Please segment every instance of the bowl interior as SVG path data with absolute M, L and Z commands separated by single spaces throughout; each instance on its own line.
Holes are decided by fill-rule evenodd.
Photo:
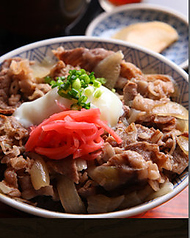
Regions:
M 71 49 L 79 47 L 94 48 L 104 48 L 108 50 L 116 51 L 120 50 L 123 52 L 125 60 L 134 64 L 138 67 L 145 73 L 150 73 L 167 74 L 173 77 L 177 84 L 179 88 L 180 93 L 174 100 L 180 103 L 188 109 L 188 89 L 187 74 L 183 70 L 173 63 L 169 61 L 164 57 L 158 54 L 153 53 L 149 51 L 143 50 L 135 46 L 122 42 L 114 40 L 103 40 L 98 38 L 84 37 L 64 37 L 62 38 L 57 38 L 43 41 L 28 45 L 20 48 L 9 53 L 5 55 L 0 58 L 0 65 L 5 59 L 17 56 L 40 62 L 46 57 L 53 57 L 52 50 L 62 46 L 66 49 Z M 174 180 L 174 190 L 170 193 L 139 206 L 121 211 L 106 214 L 86 215 L 78 215 L 62 213 L 53 212 L 38 208 L 35 208 L 29 205 L 16 201 L 5 196 L 0 193 L 0 200 L 14 207 L 26 212 L 36 215 L 46 217 L 81 218 L 90 217 L 94 218 L 117 217 L 127 217 L 139 214 L 161 204 L 165 202 L 174 196 L 182 190 L 188 183 L 188 171 L 184 172 Z
M 92 22 L 89 26 L 86 32 L 86 35 L 91 36 L 96 36 L 104 38 L 110 38 L 115 33 L 124 27 L 132 24 L 140 22 L 157 21 L 161 21 L 167 23 L 172 26 L 177 30 L 179 36 L 179 40 L 163 51 L 162 54 L 163 55 L 177 64 L 184 68 L 187 67 L 188 53 L 188 25 L 186 20 L 171 11 L 167 10 L 163 10 L 156 7 L 148 6 L 145 7 L 141 5 L 136 6 L 136 4 L 132 4 L 134 6 L 127 6 L 119 7 L 109 13 L 104 13 Z
M 27 58 L 30 60 L 34 60 L 40 62 L 46 57 L 50 57 L 56 60 L 53 55 L 52 50 L 62 46 L 66 49 L 71 49 L 79 47 L 85 47 L 90 49 L 93 48 L 103 48 L 117 52 L 115 51 L 121 50 L 124 55 L 125 60 L 134 64 L 138 67 L 145 73 L 152 73 L 167 74 L 173 77 L 177 84 L 179 88 L 180 93 L 174 100 L 180 103 L 187 108 L 188 106 L 188 82 L 182 77 L 180 69 L 176 66 L 171 64 L 171 62 L 157 54 L 152 53 L 147 50 L 143 50 L 139 47 L 135 47 L 134 45 L 123 42 L 123 43 L 116 40 L 104 40 L 100 39 L 92 40 L 88 40 L 89 38 L 78 37 L 79 40 L 77 40 L 77 37 L 71 38 L 73 37 L 65 37 L 65 38 L 54 40 L 54 39 L 32 44 L 27 47 L 21 48 L 10 55 L 13 56 L 18 56 L 23 58 Z

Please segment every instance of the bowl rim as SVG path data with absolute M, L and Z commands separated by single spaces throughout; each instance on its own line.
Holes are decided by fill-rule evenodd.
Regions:
M 157 4 L 141 3 L 135 3 L 131 4 L 128 4 L 116 7 L 111 11 L 107 12 L 104 12 L 100 14 L 90 22 L 86 29 L 85 34 L 87 36 L 92 36 L 93 31 L 96 26 L 102 21 L 114 14 L 116 14 L 122 12 L 133 10 L 138 10 L 143 9 L 148 10 L 152 10 L 165 13 L 173 16 L 180 19 L 183 22 L 188 26 L 189 24 L 187 17 L 181 13 L 175 10 L 165 6 L 161 6 Z M 179 65 L 181 68 L 185 69 L 188 67 L 189 63 L 189 59 L 187 59 Z
M 40 208 L 32 207 L 34 206 L 19 201 L 9 197 L 1 193 L 0 194 L 0 201 L 12 207 L 27 213 L 38 216 L 42 217 L 51 218 L 121 218 L 134 216 L 140 214 L 160 205 L 170 200 L 184 189 L 188 184 L 188 175 L 183 178 L 181 183 L 169 193 L 155 199 L 150 202 L 137 206 L 133 207 L 129 209 L 124 209 L 119 211 L 99 214 L 73 214 L 57 212 L 47 210 Z M 65 42 L 73 41 L 79 41 L 90 42 L 88 41 L 97 42 L 104 42 L 128 47 L 139 50 L 147 54 L 157 58 L 162 62 L 168 65 L 176 71 L 188 82 L 188 74 L 181 68 L 173 62 L 168 59 L 162 55 L 159 54 L 152 51 L 130 43 L 118 40 L 112 39 L 101 39 L 97 37 L 77 36 L 67 36 L 65 37 L 60 37 L 43 40 L 28 44 L 24 46 L 18 48 L 7 53 L 0 57 L 0 64 L 6 59 L 10 58 L 23 52 L 49 45 Z
M 164 204 L 181 192 L 187 187 L 188 183 L 188 175 L 181 184 L 169 193 L 155 199 L 147 203 L 142 204 L 136 206 L 129 209 L 125 209 L 113 212 L 97 214 L 74 214 L 57 212 L 48 210 L 41 208 L 35 207 L 31 205 L 24 203 L 9 197 L 5 195 L 0 193 L 0 201 L 14 208 L 19 210 L 30 214 L 33 215 L 46 218 L 66 218 L 77 219 L 92 218 L 90 219 L 99 218 L 126 218 L 138 215 Z
M 186 71 L 178 65 L 172 61 L 161 54 L 153 51 L 141 46 L 131 43 L 116 39 L 108 38 L 101 38 L 93 36 L 80 35 L 78 36 L 68 36 L 56 37 L 37 41 L 33 43 L 31 43 L 24 45 L 4 54 L 5 55 L 0 56 L 0 64 L 6 59 L 11 58 L 13 54 L 14 55 L 17 55 L 25 51 L 28 51 L 34 48 L 37 48 L 45 46 L 45 45 L 49 45 L 61 43 L 65 41 L 89 41 L 113 43 L 124 46 L 139 50 L 156 58 L 167 64 L 171 67 L 173 68 L 174 67 L 177 72 L 183 75 L 187 82 L 188 80 L 188 75 Z
M 188 74 L 178 65 L 169 59 L 159 53 L 153 51 L 141 46 L 131 43 L 116 39 L 108 38 L 102 38 L 94 36 L 78 35 L 80 36 L 67 36 L 57 37 L 36 41 L 37 42 L 27 44 L 10 51 L 0 56 L 0 64 L 6 59 L 11 58 L 13 54 L 14 55 L 17 55 L 25 51 L 28 51 L 34 48 L 37 48 L 42 47 L 46 45 L 49 45 L 61 43 L 65 41 L 93 41 L 97 42 L 114 43 L 118 45 L 122 45 L 128 47 L 139 50 L 152 56 L 155 57 L 171 66 L 173 68 L 174 66 L 176 71 L 177 70 L 180 74 L 187 75 L 183 77 L 187 77 L 186 81 L 188 81 Z

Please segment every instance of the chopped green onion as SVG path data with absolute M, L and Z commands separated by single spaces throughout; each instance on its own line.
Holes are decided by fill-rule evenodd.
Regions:
M 94 80 L 93 84 L 95 88 L 96 86 L 97 88 L 101 86 L 101 84 L 98 80 Z
M 69 96 L 71 96 L 71 98 L 79 99 L 78 94 L 79 93 L 76 89 L 72 88 L 68 93 Z
M 63 97 L 68 99 L 72 100 L 72 97 L 66 93 L 62 90 L 58 90 L 58 94 Z
M 65 76 L 59 76 L 61 77 L 56 77 L 56 80 L 59 81 L 60 81 L 60 82 L 65 80 Z
M 101 84 L 105 84 L 106 83 L 106 79 L 104 78 L 98 78 L 95 80 L 98 80 Z
M 88 86 L 88 87 L 84 89 L 84 94 L 88 97 L 92 95 L 94 91 L 94 88 L 92 86 Z
M 98 89 L 94 92 L 94 97 L 97 98 L 99 98 L 102 94 L 103 93 L 102 90 Z
M 88 104 L 87 102 L 84 106 L 85 109 L 90 109 L 90 101 Z
M 67 90 L 69 89 L 70 85 L 71 84 L 67 81 L 68 82 L 64 82 L 62 85 L 61 84 L 59 88 L 66 91 Z
M 86 102 L 88 98 L 85 96 L 81 96 L 78 101 L 79 104 L 84 103 Z
M 80 78 L 82 80 L 87 84 L 91 83 L 90 82 L 90 79 L 88 75 L 86 74 L 82 74 Z
M 52 80 L 50 83 L 51 87 L 53 88 L 58 86 L 58 83 L 57 82 Z
M 46 76 L 45 79 L 45 83 L 51 84 L 50 83 L 52 80 L 53 79 L 49 76 Z
M 90 102 L 87 103 L 88 97 L 94 94 L 94 98 L 99 98 L 102 94 L 103 92 L 99 89 L 98 88 L 107 81 L 103 78 L 95 78 L 94 73 L 95 72 L 91 72 L 90 74 L 83 69 L 78 69 L 80 70 L 72 69 L 74 70 L 69 70 L 69 73 L 67 77 L 63 76 L 57 77 L 53 80 L 50 76 L 46 76 L 45 78 L 45 82 L 51 85 L 52 88 L 57 87 L 58 87 L 58 93 L 59 95 L 68 99 L 73 100 L 76 102 L 71 105 L 71 109 L 75 109 L 79 110 L 82 108 L 90 109 Z
M 81 82 L 79 78 L 76 78 L 72 84 L 72 87 L 77 90 L 79 90 L 81 87 Z

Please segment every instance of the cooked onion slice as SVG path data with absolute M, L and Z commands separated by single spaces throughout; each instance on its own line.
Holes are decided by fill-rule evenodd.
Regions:
M 76 159 L 76 161 L 77 171 L 81 171 L 87 169 L 87 161 L 83 159 Z
M 147 200 L 150 200 L 164 195 L 172 191 L 174 186 L 173 185 L 171 182 L 167 181 L 161 185 L 159 190 L 155 192 L 148 196 Z
M 42 78 L 46 76 L 50 73 L 50 69 L 51 69 L 55 62 L 53 62 L 53 60 L 51 58 L 47 57 L 45 58 L 44 59 L 41 63 L 34 62 L 36 63 L 32 65 L 31 65 L 33 76 L 36 78 Z
M 97 65 L 94 70 L 96 77 L 102 77 L 106 79 L 107 80 L 105 84 L 106 87 L 110 89 L 114 88 L 115 85 L 120 73 L 120 64 L 123 58 L 123 55 L 121 51 L 119 51 L 117 52 L 112 54 L 108 56 Z
M 123 195 L 116 197 L 108 197 L 104 195 L 100 194 L 97 195 L 88 197 L 88 209 L 87 207 L 88 213 L 94 214 L 92 213 L 104 213 L 116 210 L 123 201 L 124 199 L 124 195 Z
M 114 189 L 121 184 L 120 183 L 120 182 L 118 170 L 116 167 L 112 166 L 100 166 L 96 167 L 90 167 L 88 170 L 88 175 L 101 186 L 105 188 L 105 189 L 109 191 L 110 190 Z
M 4 181 L 1 181 L 0 184 L 0 193 L 6 194 L 7 195 L 11 197 L 17 197 L 17 198 L 21 196 L 21 192 L 16 188 L 9 185 Z
M 178 117 L 177 122 L 177 124 L 176 129 L 177 129 L 183 132 L 188 132 L 189 128 L 189 124 L 188 119 L 179 119 Z
M 161 116 L 173 116 L 180 119 L 188 119 L 188 110 L 186 108 L 179 104 L 175 102 L 169 101 L 169 102 L 161 104 L 158 104 L 153 107 L 152 112 L 154 114 Z
M 77 214 L 82 213 L 86 213 L 86 210 L 84 204 L 79 196 L 76 188 L 74 182 L 65 176 L 60 176 L 58 179 L 57 184 L 57 188 L 60 199 L 63 207 L 64 207 L 65 211 L 66 212 L 71 213 L 75 213 Z
M 42 158 L 41 156 L 37 155 L 36 154 L 36 158 L 33 165 L 32 166 L 30 171 L 31 181 L 34 188 L 36 190 L 40 189 L 42 187 L 48 186 L 50 183 L 49 172 L 46 164 Z
M 146 116 L 146 112 L 144 111 L 137 110 L 133 108 L 131 108 L 130 111 L 130 117 L 128 119 L 128 123 L 130 124 L 137 121 L 139 118 L 144 116 L 145 114 Z
M 189 147 L 189 142 L 188 137 L 182 135 L 178 137 L 177 138 L 177 142 L 180 147 L 185 154 L 188 155 Z

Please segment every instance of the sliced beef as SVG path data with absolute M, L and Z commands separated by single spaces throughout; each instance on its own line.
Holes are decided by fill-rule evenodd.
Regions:
M 7 115 L 11 115 L 14 111 L 23 101 L 36 99 L 42 96 L 52 88 L 47 84 L 43 82 L 37 81 L 34 77 L 33 72 L 31 68 L 32 62 L 28 60 L 17 57 L 4 61 L 0 70 L 0 113 Z
M 172 76 L 167 75 L 153 74 L 149 75 L 146 75 L 146 80 L 148 84 L 146 93 L 142 96 L 147 97 L 157 100 L 163 98 L 172 96 L 175 91 L 175 85 L 171 77 Z
M 17 174 L 16 173 L 12 168 L 7 168 L 4 174 L 5 179 L 4 179 L 7 183 L 8 184 L 16 188 L 18 188 Z
M 105 142 L 102 148 L 102 152 L 96 159 L 100 165 L 101 164 L 102 164 L 108 161 L 110 157 L 111 158 L 114 154 L 115 156 L 115 151 L 113 147 L 112 147 L 110 143 L 106 142 L 106 144 Z
M 160 104 L 163 104 L 171 100 L 168 99 L 170 98 L 165 98 L 161 100 L 155 100 L 148 98 L 144 98 L 142 95 L 138 94 L 134 97 L 132 104 L 131 103 L 131 107 L 137 109 L 135 110 L 145 111 L 147 113 L 151 113 L 152 108 Z
M 0 192 L 2 192 L 2 193 L 7 195 L 11 197 L 15 197 L 13 198 L 17 197 L 17 198 L 21 197 L 21 193 L 19 189 L 11 185 L 4 180 L 3 179 L 0 183 Z
M 66 65 L 63 61 L 59 60 L 51 69 L 49 75 L 51 77 L 55 79 L 53 80 L 57 80 L 57 77 L 66 76 L 68 76 L 69 72 L 69 70 L 78 69 L 80 69 L 80 67 L 75 67 L 70 65 Z
M 132 143 L 143 141 L 149 142 L 150 143 L 157 144 L 160 146 L 161 146 L 165 143 L 162 141 L 163 137 L 163 133 L 159 130 L 152 127 L 150 128 L 139 124 L 131 123 L 131 124 L 127 126 L 123 123 L 121 122 L 119 123 L 118 123 L 115 129 L 117 134 L 119 135 L 123 142 L 122 143 L 120 146 L 120 147 L 124 147 Z M 114 141 L 111 137 L 109 137 L 105 140 L 107 141 L 113 146 L 115 146 L 116 145 Z
M 157 129 L 158 127 L 161 131 L 166 132 L 171 131 L 177 128 L 177 119 L 175 117 L 171 116 L 156 116 L 153 121 L 154 123 L 155 125 L 156 123 Z
M 71 180 L 77 184 L 78 184 L 79 180 L 79 175 L 77 169 L 76 162 L 77 161 L 70 157 L 67 157 L 67 158 L 60 160 L 49 160 L 47 163 L 51 172 L 52 173 L 56 173 L 64 175 L 71 179 Z
M 155 100 L 158 100 L 162 98 L 171 97 L 176 91 L 175 87 L 176 87 L 171 76 L 167 75 L 153 74 L 149 75 L 141 75 L 137 77 L 132 77 L 130 81 L 137 84 L 137 92 L 143 96 L 143 97 L 148 98 Z
M 12 85 L 16 81 L 18 85 L 12 93 L 13 94 L 22 94 L 23 99 L 28 100 L 33 100 L 38 98 L 42 96 L 50 90 L 52 88 L 47 84 L 40 82 L 42 81 L 37 82 L 39 81 L 34 77 L 33 72 L 30 66 L 34 63 L 26 59 L 21 59 L 18 62 L 13 59 L 10 65 L 9 73 L 12 78 Z
M 0 190 L 1 190 L 6 194 L 12 197 L 19 197 L 21 196 L 21 192 L 19 191 L 18 180 L 18 173 L 21 172 L 21 173 L 29 171 L 29 170 L 31 166 L 31 161 L 28 159 L 26 159 L 21 155 L 25 152 L 24 145 L 28 136 L 28 131 L 20 125 L 13 116 L 8 116 L 0 115 L 0 162 L 7 165 L 7 169 L 4 172 L 4 178 L 5 179 L 0 182 Z
M 170 161 L 170 156 L 165 154 L 162 152 L 160 152 L 159 146 L 156 144 L 149 143 L 145 141 L 141 142 L 139 142 L 130 144 L 125 147 L 126 150 L 130 150 L 135 151 L 142 155 L 145 160 L 148 161 L 152 161 L 157 164 L 160 170 L 161 172 L 163 168 L 167 170 L 171 170 L 172 168 L 171 159 Z
M 127 150 L 122 153 L 112 156 L 108 161 L 108 162 L 96 167 L 92 167 L 88 169 L 88 173 L 91 178 L 104 188 L 109 191 L 113 190 L 125 184 L 131 184 L 138 183 L 139 180 L 159 180 L 160 176 L 157 164 L 147 160 L 139 153 L 131 150 Z
M 28 137 L 28 131 L 24 128 L 21 125 L 13 116 L 9 116 L 0 115 L 0 150 L 2 154 L 2 157 L 6 156 L 6 155 L 10 157 L 16 157 L 22 153 L 23 153 L 24 149 L 24 145 Z
M 123 61 L 121 64 L 121 69 L 120 76 L 129 80 L 134 79 L 138 80 L 142 80 L 144 78 L 144 74 L 142 72 L 138 67 L 133 64 L 129 62 Z
M 123 98 L 125 106 L 126 105 L 130 105 L 131 101 L 135 98 L 135 95 L 136 97 L 138 93 L 137 92 L 137 84 L 133 82 L 128 81 L 125 85 L 123 89 L 123 92 L 124 98 Z
M 88 179 L 84 185 L 85 186 L 83 186 L 80 188 L 78 190 L 79 195 L 83 197 L 83 198 L 87 198 L 87 197 L 96 195 L 97 191 L 96 192 L 97 184 L 92 180 Z
M 20 176 L 18 182 L 19 180 L 19 182 L 21 189 L 22 198 L 29 200 L 35 197 L 40 196 L 51 196 L 52 198 L 56 197 L 56 195 L 52 185 L 46 186 L 47 187 L 42 187 L 38 190 L 36 190 L 34 189 L 29 175 L 23 175 L 25 176 Z
M 188 166 L 189 160 L 188 155 L 184 154 L 184 153 L 179 146 L 177 146 L 172 155 L 173 164 L 172 168 L 172 172 L 179 174 L 181 174 Z
M 0 113 L 7 114 L 12 114 L 14 112 L 15 108 L 14 106 L 9 105 L 9 89 L 11 85 L 12 80 L 8 73 L 11 61 L 12 60 L 5 60 L 1 66 L 0 75 Z
M 92 72 L 99 62 L 109 55 L 113 53 L 112 51 L 108 51 L 102 48 L 89 49 L 85 48 L 77 48 L 70 50 L 65 50 L 62 46 L 55 51 L 53 51 L 55 55 L 58 59 L 63 61 L 66 65 L 67 64 L 74 66 L 79 66 L 84 69 L 90 72 Z

